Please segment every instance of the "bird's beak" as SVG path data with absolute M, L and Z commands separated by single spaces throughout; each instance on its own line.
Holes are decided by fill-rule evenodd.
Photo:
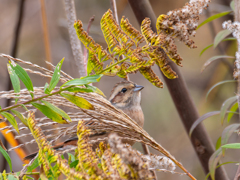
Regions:
M 144 87 L 139 85 L 135 85 L 135 87 L 133 91 L 136 91 L 134 92 L 142 90 Z

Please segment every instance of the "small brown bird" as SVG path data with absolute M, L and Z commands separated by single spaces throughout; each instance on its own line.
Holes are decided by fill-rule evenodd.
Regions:
M 134 120 L 142 127 L 143 127 L 144 121 L 144 115 L 140 104 L 141 102 L 141 91 L 144 87 L 136 84 L 130 81 L 123 81 L 118 83 L 114 86 L 109 99 L 112 105 L 119 109 L 120 109 Z M 52 147 L 56 150 L 60 150 L 65 147 L 68 146 L 77 146 L 78 137 L 74 137 L 65 141 L 54 146 Z M 94 137 L 97 138 L 105 137 L 109 134 L 107 132 L 103 132 L 101 133 L 95 134 L 90 136 L 90 138 Z M 35 157 L 37 153 L 33 153 L 25 157 L 24 159 L 31 159 Z M 132 145 L 134 143 L 132 142 L 127 142 Z

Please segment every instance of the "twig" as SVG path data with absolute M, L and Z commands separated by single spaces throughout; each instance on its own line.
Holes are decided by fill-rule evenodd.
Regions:
M 168 79 L 163 74 L 163 77 L 168 87 L 170 93 L 183 123 L 185 127 L 187 133 L 188 133 L 194 121 L 198 119 L 199 115 L 186 86 L 186 84 L 179 70 L 175 64 L 171 62 L 170 65 L 173 70 L 178 74 L 178 78 L 173 80 Z M 210 157 L 214 151 L 214 147 L 203 125 L 200 124 L 193 133 L 191 137 L 191 141 L 196 153 L 197 153 L 199 159 L 206 174 L 209 172 L 208 165 L 208 161 Z M 137 3 L 133 0 L 128 0 L 140 25 L 145 16 L 151 18 L 151 24 L 152 30 L 156 32 L 156 17 L 148 0 L 138 0 Z M 224 180 L 228 179 L 226 174 L 222 166 L 216 174 L 216 179 L 220 180 Z
M 84 45 L 84 56 L 83 54 L 84 64 L 85 70 L 87 73 L 87 55 L 88 57 L 87 50 L 87 49 Z M 92 24 L 93 20 L 94 22 L 95 15 L 93 15 L 90 19 L 88 23 L 87 32 L 89 35 L 90 28 Z
M 74 0 L 64 0 L 65 6 L 65 10 L 67 18 L 68 25 L 68 29 L 69 33 L 71 46 L 75 63 L 78 68 L 79 73 L 80 77 L 86 76 L 86 72 L 84 66 L 84 62 L 83 55 L 81 47 L 81 44 L 78 38 L 74 28 L 73 26 L 75 21 L 76 21 L 76 16 Z
M 45 4 L 45 0 L 40 0 L 41 4 L 41 10 L 42 22 L 43 28 L 44 44 L 46 56 L 46 60 L 51 63 L 52 62 L 51 59 L 51 52 L 50 47 L 49 36 L 48 29 L 47 20 Z M 52 70 L 51 66 L 47 64 L 47 68 L 50 70 Z

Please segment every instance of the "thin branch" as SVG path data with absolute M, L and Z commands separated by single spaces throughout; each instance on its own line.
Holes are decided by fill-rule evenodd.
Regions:
M 169 65 L 170 65 L 173 70 L 178 74 L 178 78 L 173 80 L 168 79 L 163 74 L 163 77 L 168 87 L 170 93 L 183 123 L 185 127 L 187 134 L 195 120 L 198 119 L 199 115 L 186 86 L 186 84 L 178 68 L 172 61 Z M 196 153 L 197 153 L 199 159 L 206 174 L 209 172 L 208 165 L 208 161 L 214 151 L 214 147 L 203 125 L 200 124 L 193 133 L 191 137 L 191 141 Z M 133 0 L 128 0 L 140 25 L 145 16 L 151 18 L 151 24 L 152 30 L 156 32 L 156 17 L 148 0 L 138 0 L 137 3 Z M 216 173 L 216 179 L 220 180 L 224 180 L 228 179 L 224 170 L 221 166 L 220 169 Z
M 70 39 L 71 46 L 73 54 L 74 59 L 79 72 L 80 77 L 82 77 L 87 75 L 84 67 L 84 62 L 83 55 L 82 51 L 81 44 L 78 38 L 73 25 L 76 20 L 76 16 L 74 0 L 64 0 L 66 16 L 67 16 L 68 28 Z
M 46 11 L 45 0 L 40 0 L 41 4 L 41 13 L 42 19 L 43 31 L 44 41 L 44 45 L 46 56 L 46 61 L 51 62 L 49 63 L 53 62 L 51 60 L 51 53 L 50 46 L 49 35 L 47 21 Z M 52 70 L 51 66 L 48 64 L 47 63 L 47 68 L 50 70 Z

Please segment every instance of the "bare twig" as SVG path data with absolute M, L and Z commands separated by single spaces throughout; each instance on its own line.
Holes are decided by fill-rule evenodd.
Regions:
M 163 77 L 168 87 L 170 93 L 183 123 L 185 127 L 187 133 L 188 133 L 194 121 L 198 119 L 199 115 L 196 109 L 196 107 L 191 98 L 187 88 L 184 80 L 178 68 L 175 63 L 170 63 L 171 68 L 178 74 L 178 78 L 173 80 L 168 79 L 163 74 Z M 197 153 L 199 159 L 206 174 L 209 172 L 208 165 L 208 161 L 210 157 L 214 151 L 214 147 L 203 125 L 200 124 L 193 133 L 191 137 L 191 141 L 196 153 Z M 152 24 L 151 23 L 152 30 L 156 32 L 156 17 L 148 0 L 139 0 L 137 3 L 133 0 L 128 0 L 138 20 L 140 25 L 142 21 L 145 17 L 150 17 Z M 220 169 L 216 174 L 216 179 L 220 180 L 224 180 L 228 179 L 224 170 L 221 166 Z
M 85 70 L 87 73 L 87 60 L 88 54 L 87 53 L 87 49 L 84 45 L 84 56 L 83 54 L 84 64 Z M 87 32 L 88 34 L 90 30 L 90 28 L 91 27 L 93 20 L 94 22 L 95 15 L 93 15 L 90 19 L 88 23 Z
M 70 39 L 71 46 L 73 54 L 74 59 L 79 72 L 80 77 L 85 76 L 86 76 L 86 72 L 84 67 L 83 52 L 82 54 L 81 44 L 78 38 L 74 28 L 73 26 L 75 21 L 76 21 L 76 16 L 74 0 L 64 0 L 66 16 L 67 16 L 68 28 Z
M 41 12 L 42 20 L 43 28 L 44 44 L 46 56 L 46 60 L 51 63 L 52 62 L 51 59 L 51 52 L 50 47 L 49 36 L 48 29 L 47 20 L 45 4 L 45 0 L 40 0 L 41 4 Z M 50 67 L 47 63 L 47 67 L 50 71 L 52 69 L 51 66 Z

